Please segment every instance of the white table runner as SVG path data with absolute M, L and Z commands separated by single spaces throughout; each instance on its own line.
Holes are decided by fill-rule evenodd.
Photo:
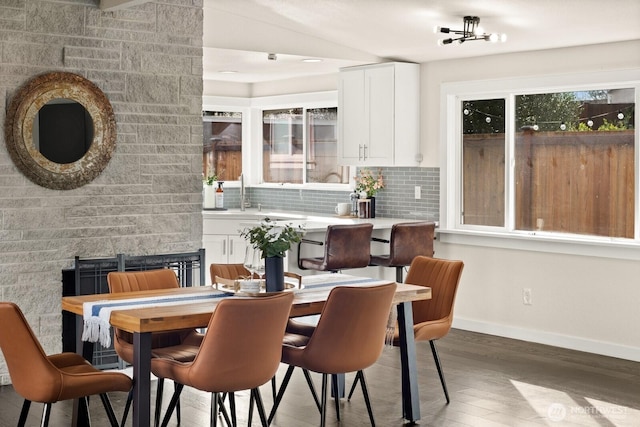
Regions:
M 165 306 L 178 305 L 193 302 L 197 302 L 224 297 L 229 295 L 221 292 L 200 295 L 196 294 L 180 295 L 173 295 L 115 300 L 109 300 L 97 301 L 83 304 L 83 316 L 84 324 L 82 338 L 83 341 L 94 342 L 99 342 L 105 349 L 111 345 L 111 333 L 109 320 L 112 311 L 117 310 L 132 309 L 145 307 L 146 308 Z

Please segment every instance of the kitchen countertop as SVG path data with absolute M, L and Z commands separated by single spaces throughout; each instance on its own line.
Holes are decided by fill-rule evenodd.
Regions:
M 372 223 L 375 229 L 390 229 L 393 224 L 404 222 L 412 222 L 419 221 L 414 219 L 392 218 L 370 218 L 362 219 L 355 217 L 349 217 L 327 214 L 320 214 L 307 212 L 293 211 L 284 211 L 249 209 L 242 211 L 239 209 L 229 209 L 224 211 L 212 210 L 203 210 L 203 219 L 230 219 L 242 221 L 244 225 L 249 226 L 258 222 L 267 217 L 278 223 L 291 224 L 295 227 L 302 225 L 306 232 L 325 231 L 328 225 L 337 224 L 349 224 Z

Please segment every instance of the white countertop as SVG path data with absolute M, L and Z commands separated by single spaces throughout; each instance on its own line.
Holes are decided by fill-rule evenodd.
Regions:
M 230 209 L 225 211 L 209 210 L 203 211 L 203 218 L 208 219 L 230 219 L 239 220 L 249 226 L 267 217 L 277 222 L 281 222 L 285 224 L 291 224 L 296 228 L 299 224 L 308 232 L 321 231 L 325 232 L 328 225 L 337 224 L 349 224 L 372 223 L 375 229 L 390 229 L 393 224 L 404 222 L 414 222 L 420 220 L 397 218 L 370 218 L 364 219 L 327 214 L 320 214 L 296 211 L 283 211 L 248 209 L 242 211 L 239 209 Z

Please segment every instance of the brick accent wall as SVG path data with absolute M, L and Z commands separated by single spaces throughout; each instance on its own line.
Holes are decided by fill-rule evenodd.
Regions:
M 49 71 L 67 71 L 83 75 L 103 90 L 113 105 L 117 124 L 117 146 L 111 162 L 95 181 L 76 190 L 58 191 L 40 187 L 28 180 L 13 164 L 7 152 L 3 132 L 0 147 L 0 300 L 16 302 L 23 310 L 47 353 L 61 351 L 61 270 L 71 266 L 74 256 L 91 257 L 114 256 L 117 252 L 135 255 L 192 251 L 201 247 L 202 165 L 202 0 L 158 0 L 123 10 L 108 12 L 100 11 L 98 0 L 7 0 L 0 2 L 0 122 L 3 128 L 8 103 L 18 87 L 34 76 Z M 0 384 L 11 381 L 0 355 Z

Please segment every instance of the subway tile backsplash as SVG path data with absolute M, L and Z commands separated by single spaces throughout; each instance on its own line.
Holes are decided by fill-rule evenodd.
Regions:
M 369 168 L 376 176 L 378 169 L 380 169 L 384 178 L 385 188 L 376 194 L 376 217 L 388 217 L 414 219 L 439 220 L 439 168 L 401 167 L 387 167 L 385 168 Z M 250 187 L 246 189 L 252 208 L 256 207 L 260 204 L 263 210 L 289 210 L 310 212 L 326 214 L 333 214 L 335 205 L 340 202 L 349 202 L 349 192 L 342 191 L 309 190 Z M 225 190 L 225 206 L 229 208 L 240 208 L 239 188 L 230 188 Z M 415 200 L 415 186 L 420 186 L 421 192 L 421 199 Z

